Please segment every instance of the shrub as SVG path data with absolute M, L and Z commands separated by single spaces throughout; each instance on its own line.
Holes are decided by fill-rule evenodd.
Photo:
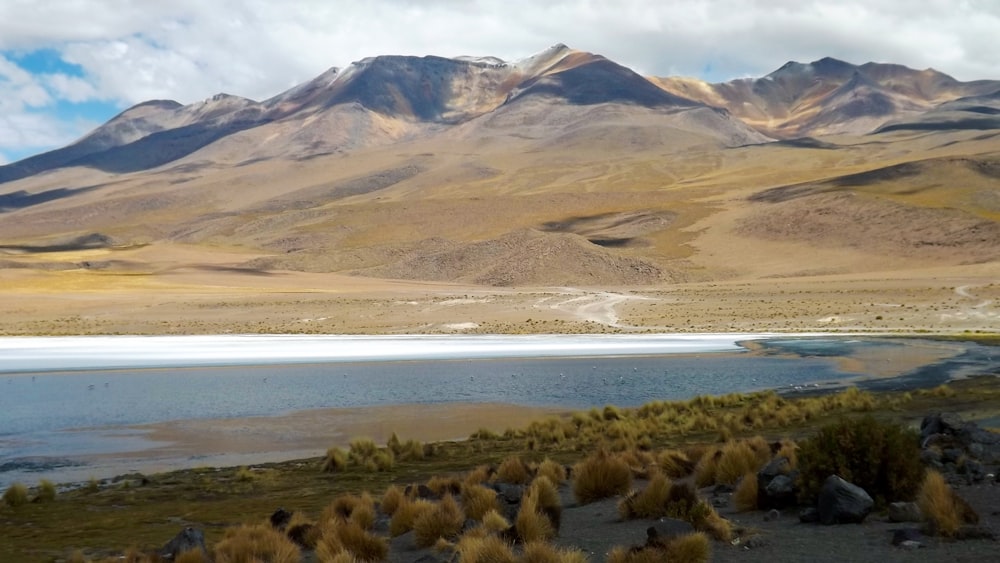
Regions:
M 657 472 L 651 479 L 647 486 L 642 491 L 631 494 L 620 502 L 618 508 L 621 519 L 655 518 L 666 515 L 667 502 L 671 486 L 670 480 L 663 474 Z
M 27 504 L 29 501 L 27 488 L 22 483 L 13 483 L 8 488 L 3 495 L 3 501 L 9 506 L 15 508 Z
M 573 491 L 576 498 L 581 504 L 585 504 L 627 492 L 632 485 L 632 474 L 627 464 L 602 448 L 576 465 L 574 471 Z
M 758 506 L 758 481 L 756 472 L 747 472 L 741 479 L 734 490 L 733 497 L 734 506 L 740 511 L 748 511 L 755 510 Z
M 949 486 L 942 475 L 936 471 L 930 469 L 926 475 L 919 491 L 917 502 L 933 534 L 949 537 L 954 537 L 964 523 L 978 523 L 978 516 L 965 500 L 958 496 L 956 492 Z
M 497 470 L 496 477 L 498 481 L 506 483 L 517 484 L 526 484 L 531 480 L 531 476 L 527 466 L 518 456 L 510 456 L 501 463 Z
M 50 502 L 56 499 L 57 489 L 53 482 L 45 479 L 41 479 L 38 486 L 37 500 L 41 502 Z
M 867 491 L 875 501 L 877 507 L 884 507 L 889 502 L 913 499 L 922 481 L 924 469 L 920 461 L 917 433 L 895 424 L 878 422 L 871 415 L 856 419 L 848 419 L 820 428 L 818 433 L 801 444 L 798 453 L 799 468 L 801 472 L 802 500 L 809 502 L 816 498 L 823 483 L 830 475 L 835 474 Z
M 300 552 L 298 547 L 283 534 L 266 525 L 259 525 L 249 526 L 245 525 L 239 527 L 227 529 L 224 538 L 214 547 L 215 563 L 243 563 L 249 561 L 261 560 L 273 563 L 297 563 L 300 559 Z
M 322 465 L 322 471 L 331 473 L 334 472 L 341 471 L 347 467 L 348 460 L 347 455 L 342 448 L 332 447 L 327 450 L 325 459 Z
M 430 509 L 424 511 L 415 518 L 413 526 L 415 543 L 418 548 L 432 547 L 439 538 L 452 539 L 456 538 L 461 531 L 464 521 L 464 517 L 453 497 L 448 495 Z
M 491 511 L 498 511 L 500 507 L 495 490 L 478 484 L 467 485 L 462 488 L 461 495 L 461 503 L 466 518 L 478 521 L 481 521 L 484 515 Z

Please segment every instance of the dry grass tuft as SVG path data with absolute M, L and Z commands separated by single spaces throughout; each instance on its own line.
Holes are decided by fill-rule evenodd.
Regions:
M 656 462 L 661 471 L 668 477 L 674 479 L 682 478 L 692 473 L 695 467 L 695 463 L 682 451 L 673 449 L 668 449 L 660 452 L 656 457 Z
M 439 503 L 433 504 L 431 509 L 424 511 L 416 517 L 413 525 L 415 544 L 421 548 L 430 547 L 441 538 L 451 540 L 457 537 L 461 531 L 464 521 L 464 516 L 457 503 L 451 495 L 447 495 Z
M 460 494 L 462 489 L 462 481 L 455 477 L 449 477 L 435 476 L 427 481 L 426 485 L 436 496 L 441 497 L 447 494 L 456 495 Z
M 209 558 L 199 549 L 192 549 L 179 554 L 177 556 L 173 561 L 173 563 L 211 563 Z
M 347 453 L 340 448 L 332 447 L 327 450 L 326 456 L 322 465 L 322 471 L 330 473 L 344 470 L 347 467 L 348 461 Z
M 518 536 L 523 542 L 547 541 L 555 537 L 556 530 L 548 516 L 542 513 L 542 508 L 539 504 L 538 491 L 530 490 L 523 499 L 515 521 L 515 525 Z
M 515 563 L 516 559 L 510 545 L 497 536 L 491 536 L 480 537 L 467 535 L 462 537 L 456 546 L 456 550 L 459 556 L 458 563 Z
M 700 486 L 719 484 L 734 485 L 745 473 L 756 472 L 770 460 L 771 454 L 769 444 L 762 438 L 758 436 L 750 440 L 728 442 L 721 448 L 721 454 L 716 461 L 714 471 L 714 480 L 701 485 L 703 479 L 698 479 Z
M 510 456 L 503 461 L 498 468 L 496 474 L 497 481 L 506 483 L 517 484 L 527 484 L 532 479 L 527 465 L 523 462 L 519 456 Z
M 740 511 L 749 511 L 756 510 L 758 506 L 758 481 L 756 472 L 748 472 L 741 478 L 734 491 L 732 499 L 735 507 Z
M 560 485 L 566 481 L 567 477 L 567 473 L 564 466 L 548 458 L 546 458 L 539 466 L 536 473 L 536 476 L 546 476 L 554 485 Z
M 698 488 L 712 485 L 716 483 L 719 462 L 722 457 L 722 451 L 718 447 L 703 454 L 697 463 L 694 471 L 695 483 Z
M 481 521 L 484 516 L 491 511 L 499 511 L 500 507 L 496 492 L 492 489 L 479 484 L 466 484 L 461 491 L 461 500 L 462 508 L 466 518 L 478 521 Z
M 709 538 L 703 533 L 699 532 L 687 534 L 672 538 L 666 546 L 666 561 L 684 563 L 703 563 L 709 561 L 711 553 Z
M 525 545 L 519 563 L 585 563 L 587 559 L 583 552 L 577 550 L 567 549 L 561 549 L 547 543 L 541 542 L 532 542 Z
M 650 480 L 648 484 L 642 491 L 631 494 L 619 503 L 618 510 L 622 519 L 656 518 L 665 515 L 667 510 L 667 502 L 672 484 L 665 474 L 657 473 Z
M 413 529 L 414 524 L 418 517 L 427 512 L 434 509 L 434 503 L 424 499 L 410 499 L 404 497 L 393 514 L 390 523 L 390 536 L 395 537 L 401 535 Z
M 624 493 L 630 489 L 632 482 L 632 474 L 628 465 L 602 448 L 576 465 L 574 469 L 573 491 L 576 498 L 581 504 L 585 504 Z
M 214 559 L 216 563 L 244 563 L 250 561 L 267 561 L 271 563 L 297 563 L 300 559 L 300 552 L 298 547 L 283 534 L 266 525 L 256 525 L 250 526 L 244 525 L 239 527 L 230 528 L 226 530 L 224 538 L 214 547 Z
M 481 465 L 467 473 L 464 479 L 464 484 L 468 485 L 475 484 L 481 484 L 490 480 L 494 473 L 493 469 L 486 465 Z
M 2 498 L 5 504 L 13 508 L 19 507 L 28 504 L 29 501 L 27 488 L 22 483 L 13 483 L 8 488 L 3 495 Z
M 40 502 L 49 502 L 54 501 L 57 495 L 57 489 L 54 483 L 46 479 L 39 480 L 39 482 L 36 500 Z
M 502 516 L 498 510 L 490 510 L 483 515 L 481 521 L 481 527 L 492 533 L 498 533 L 509 529 L 511 525 L 504 516 Z
M 358 560 L 371 562 L 384 561 L 389 550 L 388 540 L 367 531 L 353 521 L 336 526 L 336 533 L 340 546 Z
M 390 485 L 383 494 L 379 507 L 382 513 L 391 517 L 396 511 L 404 499 L 404 493 L 397 485 Z
M 917 502 L 928 523 L 933 534 L 948 537 L 954 537 L 964 523 L 978 523 L 978 516 L 965 500 L 958 496 L 938 471 L 928 470 L 918 494 Z

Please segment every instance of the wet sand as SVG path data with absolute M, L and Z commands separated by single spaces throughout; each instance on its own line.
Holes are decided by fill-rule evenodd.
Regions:
M 532 421 L 551 415 L 563 413 L 565 409 L 496 404 L 449 403 L 307 410 L 278 416 L 188 420 L 122 427 L 112 427 L 81 432 L 111 435 L 124 431 L 140 435 L 149 447 L 130 452 L 77 456 L 73 459 L 84 464 L 51 469 L 44 474 L 30 473 L 23 476 L 28 483 L 44 477 L 57 482 L 80 482 L 94 477 L 103 479 L 136 472 L 146 474 L 205 466 L 226 467 L 320 457 L 332 446 L 345 447 L 355 438 L 369 438 L 380 444 L 385 444 L 394 431 L 402 441 L 411 439 L 430 442 L 464 439 L 482 427 L 497 432 L 525 426 Z M 17 475 L 9 474 L 4 477 L 13 479 Z

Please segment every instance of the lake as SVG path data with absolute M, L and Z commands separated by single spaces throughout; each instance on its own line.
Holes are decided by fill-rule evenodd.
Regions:
M 0 338 L 0 486 L 17 478 L 33 481 L 59 467 L 85 467 L 95 458 L 107 459 L 165 446 L 151 440 L 141 425 L 190 420 L 218 420 L 281 416 L 312 409 L 477 403 L 582 409 L 607 405 L 636 406 L 649 401 L 764 389 L 807 390 L 849 380 L 869 389 L 933 384 L 964 375 L 1000 370 L 1000 350 L 976 344 L 909 339 L 815 335 L 711 335 L 310 337 L 306 336 Z M 752 352 L 737 342 L 753 342 Z

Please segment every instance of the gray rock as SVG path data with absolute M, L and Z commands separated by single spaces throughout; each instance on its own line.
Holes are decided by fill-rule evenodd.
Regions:
M 665 517 L 660 519 L 646 530 L 647 538 L 647 545 L 656 540 L 666 540 L 678 536 L 689 534 L 695 531 L 692 525 L 685 521 Z
M 744 549 L 756 549 L 768 545 L 767 540 L 763 536 L 759 535 L 752 535 L 747 537 L 743 543 Z
M 505 483 L 496 483 L 491 487 L 497 491 L 499 499 L 508 504 L 518 504 L 520 503 L 524 493 L 524 486 Z
M 797 501 L 797 490 L 795 484 L 797 479 L 798 471 L 792 470 L 789 460 L 784 456 L 778 456 L 757 473 L 758 488 L 758 507 L 762 509 L 769 509 L 774 508 L 778 509 L 787 508 L 795 505 Z
M 801 510 L 799 514 L 799 518 L 800 522 L 805 523 L 815 523 L 819 521 L 819 514 L 818 510 L 814 507 L 808 507 Z
M 893 536 L 891 542 L 893 546 L 898 546 L 907 541 L 918 542 L 923 538 L 923 534 L 918 529 L 912 528 L 905 528 L 903 529 L 899 529 L 893 530 Z
M 770 509 L 764 516 L 764 522 L 768 522 L 776 520 L 780 517 L 780 512 L 776 509 Z
M 923 516 L 919 506 L 914 502 L 896 502 L 890 504 L 888 508 L 888 516 L 890 521 L 898 523 L 905 522 L 923 522 Z
M 185 527 L 159 551 L 162 558 L 174 559 L 179 555 L 186 552 L 194 550 L 200 550 L 203 554 L 207 555 L 207 550 L 205 546 L 204 534 L 201 530 L 191 527 Z
M 819 521 L 823 524 L 827 525 L 847 523 L 861 523 L 873 509 L 874 502 L 870 495 L 860 487 L 848 482 L 836 475 L 831 475 L 824 483 L 819 495 L 818 503 Z
M 915 541 L 911 540 L 907 540 L 900 543 L 897 547 L 904 549 L 913 550 L 918 549 L 924 547 L 922 543 Z

